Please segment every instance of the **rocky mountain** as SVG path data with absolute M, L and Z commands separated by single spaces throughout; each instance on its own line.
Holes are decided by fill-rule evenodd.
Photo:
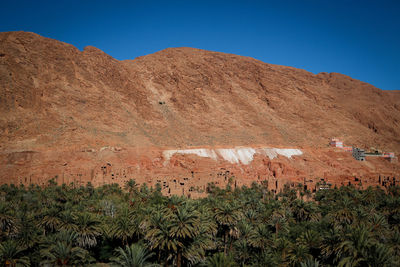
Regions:
M 0 176 L 3 182 L 15 179 L 23 182 L 33 175 L 45 180 L 53 176 L 61 177 L 63 167 L 84 168 L 88 172 L 97 173 L 92 170 L 106 163 L 103 156 L 86 154 L 109 150 L 127 168 L 134 165 L 129 159 L 146 157 L 150 167 L 163 149 L 174 149 L 239 147 L 265 147 L 309 149 L 315 154 L 320 149 L 326 149 L 331 137 L 339 137 L 347 144 L 365 148 L 373 147 L 388 151 L 400 152 L 400 91 L 383 91 L 371 85 L 337 73 L 320 73 L 316 75 L 307 71 L 290 67 L 268 64 L 252 58 L 190 48 L 170 48 L 132 60 L 118 61 L 95 47 L 87 47 L 82 51 L 69 44 L 26 32 L 0 32 L 0 146 L 2 165 Z M 307 175 L 306 168 L 298 167 L 302 175 Z M 117 151 L 132 151 L 124 156 Z M 97 179 L 95 175 L 90 175 L 90 181 Z M 390 173 L 396 172 L 389 165 Z M 83 151 L 85 156 L 76 156 Z

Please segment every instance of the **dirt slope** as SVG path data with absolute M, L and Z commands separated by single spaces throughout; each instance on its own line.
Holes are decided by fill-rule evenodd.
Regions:
M 315 75 L 302 69 L 268 64 L 251 58 L 190 48 L 171 48 L 132 60 L 118 61 L 95 47 L 86 47 L 82 52 L 71 45 L 31 33 L 21 32 L 8 32 L 0 34 L 0 147 L 3 167 L 0 176 L 3 180 L 18 178 L 5 176 L 14 171 L 17 177 L 23 169 L 25 177 L 35 168 L 47 169 L 49 163 L 43 157 L 58 157 L 79 151 L 98 151 L 106 146 L 115 150 L 158 151 L 168 148 L 258 146 L 307 148 L 314 149 L 325 147 L 331 137 L 339 137 L 349 144 L 366 148 L 373 147 L 400 153 L 400 93 L 383 91 L 371 85 L 338 73 L 322 73 Z M 97 157 L 86 160 L 94 166 L 103 162 Z M 47 156 L 34 156 L 35 160 L 30 159 L 29 152 Z M 22 156 L 22 163 L 15 165 L 15 158 Z

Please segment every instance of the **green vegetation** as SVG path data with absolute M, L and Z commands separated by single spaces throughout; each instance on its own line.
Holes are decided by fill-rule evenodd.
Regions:
M 116 184 L 95 188 L 91 185 L 77 188 L 73 185 L 58 186 L 51 180 L 46 188 L 32 185 L 28 188 L 22 186 L 4 185 L 0 186 L 0 266 L 86 266 L 100 262 L 112 266 L 400 266 L 400 187 L 391 187 L 386 191 L 380 188 L 357 189 L 351 186 L 328 190 L 322 190 L 311 196 L 300 186 L 293 189 L 287 187 L 280 193 L 275 195 L 262 185 L 233 189 L 229 186 L 223 190 L 210 185 L 208 197 L 200 199 L 190 199 L 178 196 L 166 197 L 161 194 L 160 185 L 150 189 L 145 185 L 139 186 L 132 180 L 122 189 Z

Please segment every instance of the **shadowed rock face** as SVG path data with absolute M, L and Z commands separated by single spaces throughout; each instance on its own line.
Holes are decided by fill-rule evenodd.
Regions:
M 29 177 L 45 180 L 54 176 L 60 177 L 70 167 L 86 181 L 100 180 L 95 173 L 104 169 L 108 159 L 113 166 L 118 162 L 124 168 L 146 168 L 149 174 L 159 166 L 154 162 L 163 158 L 163 150 L 208 149 L 227 149 L 239 146 L 247 147 L 308 148 L 311 154 L 320 159 L 318 149 L 326 146 L 331 137 L 339 137 L 347 144 L 366 148 L 373 147 L 400 153 L 400 92 L 384 92 L 370 85 L 341 74 L 331 73 L 322 73 L 315 75 L 306 71 L 289 67 L 268 64 L 251 58 L 190 48 L 171 48 L 133 60 L 119 61 L 92 46 L 80 51 L 71 45 L 30 33 L 20 32 L 9 32 L 0 34 L 0 145 L 2 165 L 0 176 L 2 182 L 15 181 L 29 182 Z M 331 172 L 349 176 L 359 172 L 375 175 L 381 172 L 397 174 L 396 164 L 377 168 L 372 162 L 370 166 L 359 165 L 359 171 L 349 170 L 342 166 Z M 286 176 L 300 177 L 309 175 L 307 168 L 331 171 L 328 162 L 314 165 L 308 160 Z M 194 161 L 208 160 L 195 155 L 174 155 L 171 162 L 182 157 L 186 160 L 194 157 Z M 284 159 L 286 165 L 293 169 L 290 159 Z M 257 171 L 249 171 L 246 177 L 253 177 Z M 164 172 L 170 172 L 171 168 L 166 165 Z

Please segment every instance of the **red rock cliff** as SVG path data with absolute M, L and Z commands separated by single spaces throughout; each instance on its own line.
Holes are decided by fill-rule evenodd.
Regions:
M 0 33 L 0 118 L 1 182 L 28 180 L 30 175 L 45 180 L 53 176 L 61 176 L 65 168 L 84 169 L 86 182 L 100 179 L 94 173 L 102 171 L 106 165 L 105 158 L 112 164 L 120 163 L 127 168 L 147 168 L 151 174 L 153 168 L 162 168 L 155 163 L 165 148 L 260 146 L 304 148 L 311 150 L 317 161 L 319 148 L 325 147 L 331 137 L 338 137 L 348 144 L 366 148 L 373 147 L 400 153 L 400 93 L 383 91 L 371 85 L 341 74 L 331 73 L 313 74 L 304 70 L 268 64 L 251 58 L 190 48 L 171 48 L 132 60 L 119 61 L 92 46 L 80 51 L 71 45 L 31 33 L 21 32 Z M 396 173 L 397 169 L 392 166 L 377 171 L 375 165 L 359 167 L 368 171 Z M 304 176 L 310 175 L 307 165 L 295 167 Z M 100 148 L 111 147 L 107 156 Z M 250 169 L 248 176 L 257 176 Z M 296 172 L 289 171 L 291 176 L 296 176 Z

